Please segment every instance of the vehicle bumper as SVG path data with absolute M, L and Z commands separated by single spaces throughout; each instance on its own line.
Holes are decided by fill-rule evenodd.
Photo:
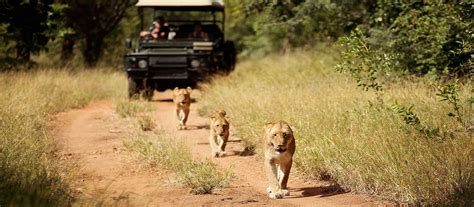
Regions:
M 170 68 L 172 69 L 160 68 L 159 70 L 149 69 L 144 69 L 126 68 L 126 71 L 129 77 L 131 77 L 134 79 L 145 79 L 145 78 L 149 80 L 187 80 L 189 77 L 189 73 L 187 69 L 182 69 Z

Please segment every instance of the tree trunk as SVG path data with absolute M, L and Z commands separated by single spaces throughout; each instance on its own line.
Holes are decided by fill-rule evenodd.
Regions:
M 75 39 L 72 37 L 68 35 L 67 35 L 63 37 L 62 45 L 61 56 L 61 60 L 62 62 L 66 62 L 70 61 L 73 55 L 73 50 L 75 43 Z
M 16 45 L 17 59 L 23 62 L 29 62 L 30 60 L 30 55 L 31 51 L 29 47 L 26 47 L 20 44 L 18 44 Z
M 83 51 L 83 55 L 86 63 L 88 67 L 92 67 L 96 66 L 101 54 L 101 51 L 103 42 L 103 38 L 90 37 L 86 37 L 85 40 L 85 47 Z

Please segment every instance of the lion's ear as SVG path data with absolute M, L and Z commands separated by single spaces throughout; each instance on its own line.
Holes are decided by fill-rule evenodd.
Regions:
M 175 87 L 173 91 L 175 94 L 179 92 L 179 88 L 177 87 Z
M 217 112 L 223 116 L 226 116 L 226 112 L 224 110 L 221 110 Z
M 186 89 L 188 93 L 191 93 L 192 92 L 192 88 L 188 86 Z
M 274 122 L 269 122 L 264 125 L 265 131 L 267 133 L 270 131 L 274 124 Z

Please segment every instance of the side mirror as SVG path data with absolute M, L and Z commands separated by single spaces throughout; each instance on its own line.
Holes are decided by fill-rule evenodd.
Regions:
M 126 48 L 131 49 L 132 47 L 132 42 L 130 38 L 128 38 L 125 40 L 125 44 Z

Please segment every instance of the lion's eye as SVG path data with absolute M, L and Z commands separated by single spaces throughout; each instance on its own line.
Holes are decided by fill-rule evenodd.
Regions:
M 273 137 L 276 137 L 277 135 L 278 134 L 273 134 Z
M 282 136 L 286 138 L 287 134 L 285 132 L 281 135 L 284 135 Z

